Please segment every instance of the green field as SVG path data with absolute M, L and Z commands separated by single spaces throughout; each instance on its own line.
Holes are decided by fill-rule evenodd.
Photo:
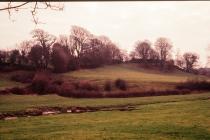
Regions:
M 184 95 L 164 96 L 145 97 L 125 98 L 107 98 L 93 99 L 95 98 L 90 99 L 86 99 L 82 98 L 83 99 L 69 98 L 62 97 L 55 95 L 41 95 L 43 96 L 37 95 L 4 95 L 0 96 L 0 112 L 5 112 L 23 110 L 29 108 L 37 107 L 42 106 L 79 106 L 83 107 L 88 106 L 94 106 L 92 107 L 99 106 L 122 105 L 131 104 L 137 105 L 141 105 L 157 103 L 173 102 L 177 101 L 196 100 L 198 99 L 201 100 L 210 98 L 210 93 L 205 93 L 201 94 Z
M 72 99 L 60 97 L 54 95 L 40 96 L 16 96 L 18 95 L 1 96 L 1 101 L 0 108 L 1 112 L 6 111 L 13 111 L 41 105 L 46 106 L 66 106 L 70 105 L 83 106 L 98 106 L 105 105 L 132 104 L 136 104 L 137 110 L 129 111 L 105 111 L 76 114 L 64 114 L 24 118 L 20 118 L 13 120 L 0 120 L 0 139 L 71 139 L 80 140 L 117 139 L 158 139 L 170 140 L 172 139 L 176 140 L 180 139 L 187 140 L 210 140 L 210 93 L 205 93 L 203 94 L 182 95 L 176 96 L 144 97 L 140 98 L 108 99 Z
M 135 106 L 135 110 L 129 111 L 119 111 L 115 110 L 111 111 L 105 111 L 89 112 L 77 114 L 72 114 L 70 113 L 45 116 L 27 117 L 22 117 L 12 120 L 0 120 L 0 140 L 38 139 L 42 140 L 44 139 L 67 140 L 65 139 L 80 140 L 138 140 L 140 139 L 147 140 L 210 140 L 210 92 L 201 93 L 186 95 L 146 97 L 126 98 L 98 98 L 86 99 L 66 98 L 52 94 L 46 95 L 0 95 L 0 113 L 19 111 L 45 106 L 50 107 L 67 107 L 71 106 L 84 107 L 88 106 L 92 107 L 128 105 Z M 119 65 L 105 66 L 100 68 L 80 70 L 66 73 L 64 74 L 55 74 L 54 78 L 62 78 L 66 80 L 86 80 L 94 82 L 103 87 L 104 82 L 108 80 L 113 81 L 119 78 L 126 80 L 129 88 L 128 90 L 163 89 L 173 88 L 178 82 L 182 82 L 188 79 L 199 78 L 205 78 L 207 77 L 185 73 L 177 70 L 167 73 L 156 70 L 152 70 L 141 68 L 136 64 L 123 64 Z M 7 73 L 0 73 L 0 89 L 18 86 L 23 86 L 26 85 L 9 80 L 11 76 L 17 72 L 9 72 Z

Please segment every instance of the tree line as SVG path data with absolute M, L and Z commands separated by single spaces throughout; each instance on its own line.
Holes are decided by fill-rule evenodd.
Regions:
M 16 49 L 9 51 L 0 51 L 0 64 L 1 66 L 5 65 L 25 67 L 29 67 L 35 69 L 52 69 L 56 72 L 65 72 L 82 68 L 94 68 L 106 65 L 126 62 L 129 61 L 144 64 L 142 65 L 149 66 L 153 65 L 165 70 L 171 70 L 175 66 L 188 72 L 192 72 L 194 69 L 199 58 L 198 54 L 187 52 L 182 55 L 177 55 L 175 59 L 172 58 L 172 49 L 173 45 L 171 41 L 167 38 L 161 37 L 157 39 L 153 46 L 149 40 L 139 41 L 135 43 L 133 51 L 129 54 L 126 53 L 117 46 L 114 42 L 104 35 L 100 36 L 96 36 L 84 28 L 77 26 L 72 26 L 70 31 L 70 35 L 61 35 L 57 37 L 41 29 L 36 29 L 31 32 L 31 39 L 23 41 L 18 45 Z
M 27 40 L 20 43 L 16 49 L 9 51 L 0 51 L 0 64 L 4 64 L 15 65 L 26 67 L 32 67 L 35 69 L 44 69 L 53 68 L 55 72 L 65 72 L 71 70 L 75 70 L 81 68 L 93 68 L 101 66 L 107 64 L 121 63 L 123 60 L 123 56 L 122 52 L 117 45 L 113 42 L 106 36 L 98 36 L 94 35 L 87 30 L 81 27 L 77 26 L 72 26 L 70 35 L 60 35 L 58 38 L 41 29 L 36 29 L 31 32 L 32 38 L 31 40 Z
M 197 64 L 198 64 L 199 56 L 198 54 L 190 52 L 187 52 L 182 55 L 181 54 L 177 54 L 175 59 L 172 58 L 172 49 L 173 45 L 171 41 L 167 38 L 163 37 L 161 37 L 157 39 L 154 44 L 154 47 L 152 47 L 152 43 L 148 40 L 141 41 L 137 41 L 135 44 L 134 49 L 130 54 L 131 60 L 141 63 L 147 66 L 149 65 L 153 65 L 159 67 L 164 70 L 171 70 L 175 66 L 188 72 L 193 72 Z

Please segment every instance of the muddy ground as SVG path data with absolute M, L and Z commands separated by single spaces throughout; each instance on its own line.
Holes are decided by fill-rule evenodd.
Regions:
M 52 115 L 64 113 L 83 113 L 88 112 L 105 111 L 117 111 L 115 110 L 122 111 L 131 111 L 135 109 L 136 109 L 134 105 L 120 105 L 116 106 L 109 106 L 91 107 L 78 107 L 74 106 L 66 107 L 40 107 L 32 108 L 24 110 L 11 112 L 0 113 L 0 119 L 7 120 L 15 119 L 19 117 L 26 117 L 35 116 L 48 115 Z

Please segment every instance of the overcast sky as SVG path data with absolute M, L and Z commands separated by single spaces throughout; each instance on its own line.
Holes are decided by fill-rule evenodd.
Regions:
M 210 2 L 206 1 L 201 2 L 197 1 L 174 2 L 170 1 L 158 1 L 156 2 L 152 1 L 148 2 L 144 2 L 65 2 L 65 6 L 63 11 L 42 10 L 38 11 L 39 20 L 46 24 L 35 25 L 32 21 L 32 17 L 29 10 L 22 10 L 17 13 L 12 13 L 12 18 L 14 22 L 9 19 L 7 11 L 0 12 L 0 49 L 6 49 L 14 48 L 15 44 L 20 42 L 26 39 L 30 39 L 30 31 L 36 28 L 41 28 L 54 35 L 65 34 L 70 34 L 71 25 L 77 25 L 85 28 L 95 35 L 106 35 L 123 49 L 132 50 L 135 42 L 138 40 L 142 40 L 149 39 L 153 44 L 158 37 L 168 37 L 173 43 L 173 52 L 176 52 L 179 47 L 181 53 L 188 51 L 195 52 L 199 54 L 203 66 L 205 66 L 207 57 L 207 48 L 210 43 Z M 2 8 L 3 3 L 0 3 Z

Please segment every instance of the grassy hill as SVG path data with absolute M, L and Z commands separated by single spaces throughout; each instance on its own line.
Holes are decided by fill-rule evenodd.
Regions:
M 84 80 L 88 80 L 93 82 L 99 85 L 99 86 L 103 86 L 105 82 L 105 81 L 109 80 L 113 82 L 117 79 L 120 78 L 127 81 L 129 89 L 134 90 L 156 89 L 160 89 L 161 90 L 174 88 L 174 87 L 176 83 L 186 81 L 187 79 L 200 78 L 207 78 L 204 76 L 200 76 L 183 72 L 178 70 L 175 70 L 171 72 L 164 72 L 154 68 L 153 69 L 145 68 L 142 67 L 137 64 L 131 63 L 130 64 L 126 64 L 110 65 L 98 68 L 92 69 L 83 69 L 75 71 L 68 72 L 63 74 L 54 74 L 55 77 L 62 77 L 63 79 Z M 22 71 L 13 71 L 15 72 L 0 73 L 0 89 L 3 89 L 9 87 L 20 86 L 24 86 L 25 84 L 20 83 L 9 80 L 11 76 Z
M 95 82 L 100 85 L 103 85 L 106 80 L 110 80 L 113 81 L 119 78 L 126 80 L 129 84 L 130 87 L 136 89 L 146 89 L 144 88 L 163 89 L 171 88 L 178 82 L 182 82 L 188 80 L 186 79 L 201 78 L 207 78 L 205 77 L 187 73 L 177 70 L 175 70 L 171 72 L 163 72 L 157 69 L 156 70 L 152 69 L 144 68 L 141 67 L 137 64 L 121 64 L 117 65 L 114 65 L 106 66 L 94 69 L 84 69 L 72 72 L 69 72 L 62 75 L 63 77 L 68 78 L 88 80 Z

